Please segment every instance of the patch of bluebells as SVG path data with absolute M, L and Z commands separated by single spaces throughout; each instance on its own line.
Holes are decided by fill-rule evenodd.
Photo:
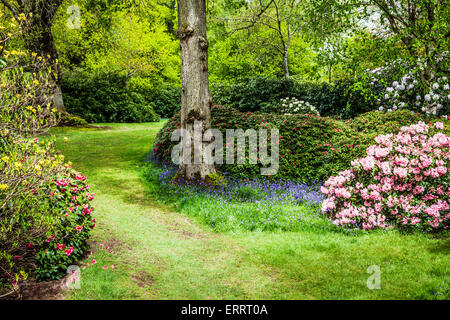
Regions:
M 145 156 L 147 179 L 157 183 L 159 196 L 167 201 L 175 202 L 182 210 L 198 217 L 218 232 L 241 230 L 255 231 L 253 230 L 268 231 L 279 230 L 292 231 L 303 229 L 336 229 L 320 210 L 324 197 L 320 190 L 321 182 L 314 182 L 306 184 L 293 181 L 258 179 L 245 179 L 241 180 L 233 179 L 224 173 L 227 183 L 211 188 L 201 184 L 195 184 L 182 181 L 173 185 L 172 180 L 177 171 L 176 167 L 160 163 L 152 154 Z
M 279 204 L 293 204 L 306 202 L 316 204 L 322 204 L 324 197 L 320 190 L 321 184 L 319 181 L 314 181 L 309 184 L 300 183 L 295 181 L 258 179 L 244 179 L 240 180 L 231 178 L 227 173 L 223 173 L 227 181 L 226 185 L 218 186 L 214 189 L 207 188 L 202 184 L 185 183 L 185 187 L 196 192 L 201 192 L 206 193 L 213 197 L 218 197 L 232 199 L 242 198 L 241 191 L 245 188 L 250 188 L 256 192 L 249 198 L 245 200 L 254 201 L 270 200 L 275 201 Z M 151 153 L 145 156 L 144 162 L 156 164 L 159 168 L 158 173 L 158 181 L 165 186 L 172 186 L 172 180 L 177 171 L 177 167 L 164 164 L 158 161 Z M 184 188 L 179 184 L 177 188 Z
M 450 288 L 447 283 L 447 285 L 440 285 L 440 286 L 437 290 L 432 292 L 433 294 L 433 298 L 436 300 L 448 300 L 448 299 L 450 296 Z

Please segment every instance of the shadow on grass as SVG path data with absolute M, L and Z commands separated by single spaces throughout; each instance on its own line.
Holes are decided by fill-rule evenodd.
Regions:
M 431 253 L 441 253 L 450 254 L 450 238 L 446 238 L 448 239 L 444 239 L 441 241 L 440 242 L 431 244 L 428 248 L 428 251 Z

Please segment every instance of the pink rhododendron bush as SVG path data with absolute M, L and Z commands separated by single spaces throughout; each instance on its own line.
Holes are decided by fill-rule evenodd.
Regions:
M 443 133 L 444 125 L 440 122 L 428 125 L 422 122 L 408 127 L 402 127 L 398 134 L 381 135 L 375 138 L 376 144 L 367 148 L 367 157 L 352 161 L 350 170 L 343 171 L 327 180 L 321 190 L 327 197 L 322 206 L 322 212 L 331 218 L 334 224 L 342 226 L 366 229 L 401 227 L 409 227 L 431 231 L 436 231 L 448 228 L 450 216 L 449 202 L 450 194 L 449 155 L 450 137 Z

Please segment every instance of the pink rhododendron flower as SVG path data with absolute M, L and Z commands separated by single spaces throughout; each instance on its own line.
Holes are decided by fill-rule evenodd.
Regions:
M 377 228 L 390 228 L 394 226 L 413 227 L 424 229 L 447 229 L 450 218 L 450 177 L 448 173 L 450 157 L 449 149 L 450 145 L 450 138 L 442 132 L 434 133 L 437 129 L 442 131 L 445 126 L 441 123 L 437 123 L 431 128 L 423 122 L 402 128 L 398 134 L 382 135 L 375 138 L 377 144 L 366 148 L 367 157 L 351 160 L 351 168 L 329 178 L 324 184 L 321 190 L 327 197 L 322 204 L 322 212 L 330 217 L 334 225 L 349 226 L 370 230 Z

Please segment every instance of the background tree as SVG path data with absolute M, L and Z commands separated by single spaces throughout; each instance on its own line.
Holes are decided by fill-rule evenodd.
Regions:
M 135 76 L 146 78 L 156 84 L 162 80 L 170 80 L 170 82 L 177 82 L 179 75 L 173 72 L 179 68 L 179 63 L 176 57 L 178 50 L 177 43 L 173 40 L 169 34 L 165 33 L 161 24 L 150 25 L 148 21 L 139 18 L 137 15 L 121 13 L 116 13 L 111 30 L 111 34 L 110 44 L 107 50 L 100 50 L 88 53 L 86 56 L 85 65 L 88 69 L 95 71 L 113 72 L 124 73 L 126 78 L 126 87 L 128 90 L 128 85 L 131 79 Z
M 382 12 L 381 21 L 386 24 L 387 21 L 390 30 L 402 41 L 412 57 L 423 57 L 424 61 L 428 67 L 424 68 L 421 74 L 421 78 L 423 82 L 429 85 L 436 79 L 438 64 L 442 57 L 439 55 L 449 50 L 450 28 L 450 4 L 448 0 L 439 0 L 397 1 L 394 3 L 383 0 L 372 0 Z
M 337 38 L 334 38 L 330 41 L 325 43 L 318 49 L 319 53 L 317 58 L 320 64 L 326 68 L 326 72 L 328 76 L 328 81 L 331 83 L 333 79 L 333 73 L 335 68 L 341 63 L 344 58 L 343 53 L 345 50 L 346 41 L 341 37 Z
M 247 35 L 246 42 L 252 42 L 254 51 L 258 57 L 261 52 L 268 53 L 274 58 L 270 62 L 280 67 L 283 78 L 289 78 L 293 73 L 300 74 L 302 78 L 317 79 L 318 74 L 314 63 L 324 61 L 315 59 L 317 48 L 331 40 L 327 38 L 335 37 L 351 26 L 353 18 L 348 15 L 347 4 L 333 0 L 306 0 L 302 1 L 292 0 L 251 0 L 243 3 L 237 13 L 225 14 L 221 18 L 228 24 L 230 31 L 228 35 L 238 32 Z M 332 1 L 333 6 L 329 5 Z M 328 62 L 325 67 L 329 66 Z
M 305 1 L 295 0 L 269 0 L 267 1 L 259 0 L 250 2 L 248 9 L 245 15 L 238 19 L 239 25 L 235 30 L 240 30 L 253 28 L 259 25 L 271 30 L 270 37 L 273 40 L 268 43 L 274 51 L 281 55 L 284 74 L 284 78 L 288 79 L 290 75 L 289 68 L 289 50 L 293 37 L 299 33 L 304 25 L 301 5 Z
M 402 57 L 403 60 L 407 60 L 414 65 L 423 64 L 420 77 L 422 84 L 429 88 L 438 76 L 437 72 L 444 70 L 449 67 L 442 66 L 442 63 L 448 62 L 448 57 L 450 33 L 450 22 L 449 18 L 450 14 L 450 6 L 448 0 L 418 0 L 414 1 L 406 0 L 393 1 L 389 0 L 348 0 L 347 3 L 352 5 L 348 7 L 349 11 L 358 12 L 358 15 L 364 19 L 368 20 L 372 17 L 377 17 L 376 22 L 379 26 L 377 35 L 392 43 L 396 41 L 401 42 L 407 54 Z
M 243 32 L 228 33 L 227 37 L 222 37 L 212 32 L 208 34 L 208 39 L 215 40 L 210 51 L 210 82 L 229 82 L 233 83 L 244 77 L 253 77 L 257 76 L 281 78 L 285 78 L 283 56 L 277 51 L 273 49 L 273 35 L 272 31 L 262 26 L 255 26 L 251 33 Z M 312 49 L 310 43 L 299 35 L 292 39 L 289 49 L 289 73 L 290 77 L 314 80 L 318 80 L 317 64 L 315 58 L 315 53 Z
M 128 80 L 124 83 L 132 85 L 133 80 L 152 88 L 165 84 L 179 84 L 179 43 L 167 26 L 168 20 L 172 20 L 173 26 L 177 22 L 171 18 L 171 11 L 164 2 L 161 4 L 153 0 L 139 1 L 135 3 L 117 1 L 117 4 L 108 6 L 100 0 L 91 0 L 87 2 L 83 0 L 65 2 L 57 16 L 53 30 L 63 66 L 68 73 L 75 69 L 81 68 L 89 72 L 113 74 L 123 74 Z M 78 5 L 81 12 L 81 23 L 79 29 L 66 29 L 65 24 L 68 17 L 66 11 L 69 5 Z

